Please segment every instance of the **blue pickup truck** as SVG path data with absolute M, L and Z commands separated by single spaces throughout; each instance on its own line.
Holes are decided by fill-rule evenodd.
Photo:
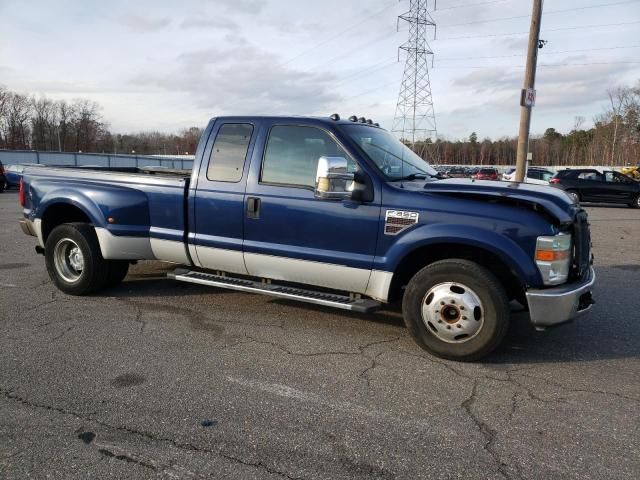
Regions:
M 365 118 L 342 119 L 336 114 L 326 118 L 290 117 L 221 117 L 212 119 L 201 137 L 192 171 L 161 171 L 130 169 L 31 167 L 24 171 L 19 193 L 23 210 L 22 231 L 38 238 L 37 252 L 44 254 L 49 277 L 61 291 L 73 295 L 89 294 L 122 281 L 131 261 L 153 259 L 177 264 L 170 279 L 293 299 L 352 311 L 369 312 L 389 303 L 401 304 L 408 331 L 422 348 L 443 358 L 474 361 L 490 352 L 502 341 L 510 320 L 510 302 L 517 301 L 528 309 L 532 323 L 540 328 L 567 321 L 591 308 L 594 277 L 587 214 L 561 190 L 535 185 L 465 179 L 441 179 L 435 170 L 391 134 Z

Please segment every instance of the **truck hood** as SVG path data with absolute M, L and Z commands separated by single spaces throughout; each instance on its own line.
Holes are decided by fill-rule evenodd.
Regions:
M 572 222 L 575 214 L 576 208 L 568 195 L 561 190 L 554 187 L 522 183 L 495 181 L 486 181 L 466 179 L 445 179 L 426 183 L 423 188 L 427 193 L 465 197 L 480 200 L 513 203 L 520 203 L 524 202 L 536 208 L 541 208 L 557 219 L 560 224 Z

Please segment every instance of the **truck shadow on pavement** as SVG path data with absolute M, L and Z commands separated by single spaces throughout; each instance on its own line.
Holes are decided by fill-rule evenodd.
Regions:
M 541 332 L 536 331 L 530 323 L 527 313 L 517 313 L 512 316 L 511 326 L 501 347 L 486 359 L 486 363 L 536 363 L 593 361 L 607 359 L 640 357 L 640 315 L 640 265 L 634 264 L 596 266 L 597 279 L 594 291 L 596 303 L 588 313 L 568 323 L 549 328 Z
M 640 357 L 640 343 L 636 341 L 640 334 L 640 298 L 637 293 L 640 282 L 640 265 L 627 264 L 602 267 L 597 267 L 598 282 L 595 291 L 596 303 L 589 313 L 571 322 L 541 331 L 536 331 L 529 321 L 529 314 L 514 303 L 512 307 L 511 323 L 503 343 L 495 352 L 482 361 L 487 364 L 513 364 L 593 361 L 603 359 Z M 210 305 L 192 300 L 200 296 L 234 295 L 239 299 L 233 304 L 245 309 L 247 317 L 253 317 L 262 303 L 256 305 L 255 300 L 248 301 L 244 308 L 241 298 L 263 298 L 269 305 L 290 308 L 292 316 L 299 322 L 313 321 L 300 314 L 300 310 L 334 318 L 339 316 L 345 319 L 345 323 L 337 328 L 353 329 L 353 323 L 348 320 L 364 321 L 381 326 L 392 327 L 393 334 L 408 335 L 404 325 L 399 304 L 389 305 L 376 313 L 368 314 L 339 310 L 323 306 L 270 297 L 166 280 L 166 269 L 159 269 L 152 272 L 134 272 L 119 286 L 104 292 L 112 296 L 140 304 L 143 311 L 146 302 L 169 297 L 190 297 L 188 308 L 196 313 L 202 309 L 209 309 Z M 327 322 L 327 328 L 336 328 L 335 322 Z M 384 334 L 390 334 L 386 328 Z

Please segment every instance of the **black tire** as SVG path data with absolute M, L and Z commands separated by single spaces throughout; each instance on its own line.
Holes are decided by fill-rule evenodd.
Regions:
M 7 188 L 8 188 L 7 184 L 3 181 L 0 181 L 0 193 L 1 193 Z
M 640 193 L 635 199 L 629 206 L 632 208 L 640 208 Z
M 437 261 L 420 270 L 411 280 L 407 286 L 403 300 L 403 316 L 409 332 L 421 348 L 441 358 L 460 361 L 475 361 L 490 353 L 501 343 L 507 330 L 510 317 L 509 301 L 504 288 L 495 276 L 485 268 L 471 261 L 459 259 Z M 447 287 L 450 282 L 465 295 L 472 293 L 482 306 L 479 310 L 463 311 L 464 307 L 460 306 L 457 318 L 444 318 L 445 302 L 437 302 L 436 313 L 430 313 L 429 298 L 433 299 L 433 292 Z M 468 338 L 442 340 L 443 334 L 452 335 L 459 331 L 464 332 L 463 327 L 477 330 L 471 335 L 457 335 Z M 423 321 L 423 312 L 438 317 L 438 326 L 428 326 L 431 320 Z M 459 288 L 458 285 L 466 287 L 469 291 Z M 478 324 L 472 323 L 479 317 Z
M 109 271 L 107 277 L 106 283 L 105 285 L 107 288 L 114 287 L 123 281 L 127 274 L 128 273 L 129 263 L 128 261 L 118 260 L 111 260 L 106 262 Z
M 107 263 L 102 256 L 97 237 L 94 230 L 90 225 L 82 223 L 67 223 L 55 227 L 47 238 L 45 246 L 45 260 L 48 273 L 51 279 L 58 289 L 69 295 L 86 295 L 94 292 L 106 286 L 110 270 Z M 65 269 L 60 264 L 65 261 L 55 259 L 58 254 L 64 259 L 68 258 L 66 254 L 61 253 L 64 249 L 64 245 L 76 245 L 82 255 L 83 265 L 80 271 L 67 272 L 69 277 L 77 276 L 77 278 L 65 278 Z

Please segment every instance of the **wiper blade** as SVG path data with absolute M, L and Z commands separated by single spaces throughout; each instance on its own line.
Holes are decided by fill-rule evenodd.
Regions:
M 401 181 L 405 180 L 409 181 L 419 179 L 426 179 L 429 175 L 429 177 L 433 176 L 426 173 L 413 173 L 402 177 L 394 178 L 390 181 Z

